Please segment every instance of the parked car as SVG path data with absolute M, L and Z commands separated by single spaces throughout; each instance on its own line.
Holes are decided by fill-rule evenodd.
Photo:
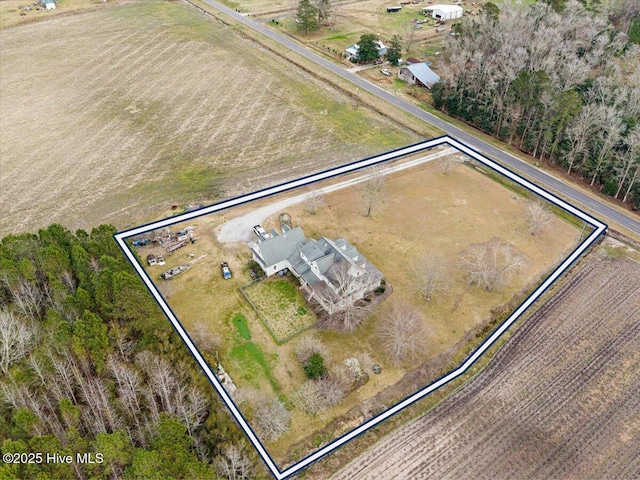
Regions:
M 391 76 L 392 74 L 390 70 L 385 68 L 383 68 L 382 70 L 381 68 L 381 73 L 386 76 Z
M 223 277 L 226 281 L 226 279 L 231 279 L 231 272 L 226 261 L 221 264 L 221 269 Z
M 271 236 L 261 225 L 257 225 L 253 227 L 253 230 L 255 234 L 259 239 L 264 240 L 271 237 L 269 236 Z

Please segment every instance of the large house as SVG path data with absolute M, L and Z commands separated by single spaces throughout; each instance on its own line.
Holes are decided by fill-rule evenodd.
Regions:
M 302 293 L 309 302 L 315 301 L 329 314 L 343 310 L 348 303 L 353 304 L 380 286 L 383 276 L 357 249 L 342 237 L 334 241 L 322 236 L 319 240 L 305 237 L 301 227 L 290 229 L 285 226 L 281 234 L 272 231 L 275 235 L 268 237 L 258 236 L 258 242 L 251 247 L 252 256 L 268 276 L 274 275 L 287 269 L 300 281 Z

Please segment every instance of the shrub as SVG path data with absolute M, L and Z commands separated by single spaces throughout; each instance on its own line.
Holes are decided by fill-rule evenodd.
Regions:
M 315 379 L 323 377 L 327 371 L 325 366 L 323 357 L 318 353 L 313 353 L 306 361 L 303 367 L 305 373 L 309 379 Z
M 296 348 L 296 356 L 299 362 L 304 366 L 311 355 L 317 352 L 323 359 L 327 358 L 328 354 L 327 350 L 321 341 L 313 335 L 307 335 L 300 339 Z
M 611 177 L 605 182 L 605 183 L 602 189 L 602 193 L 606 195 L 611 196 L 615 195 L 617 188 L 617 184 L 615 178 Z

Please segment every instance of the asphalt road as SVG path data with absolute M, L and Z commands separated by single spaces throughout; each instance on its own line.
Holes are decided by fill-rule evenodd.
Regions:
M 613 208 L 603 201 L 589 196 L 547 173 L 480 139 L 398 97 L 316 54 L 310 51 L 293 41 L 275 32 L 261 24 L 213 0 L 202 0 L 208 4 L 258 32 L 290 49 L 300 55 L 331 71 L 337 75 L 353 83 L 358 87 L 369 92 L 424 121 L 438 128 L 475 149 L 534 180 L 541 187 L 557 192 L 564 196 L 577 206 L 607 223 L 613 221 L 640 235 L 640 221 L 629 216 Z

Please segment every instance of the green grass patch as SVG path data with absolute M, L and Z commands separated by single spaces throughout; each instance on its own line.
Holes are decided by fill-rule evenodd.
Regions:
M 241 314 L 237 314 L 233 317 L 232 321 L 241 338 L 247 340 L 251 340 L 251 335 L 247 321 L 245 317 Z
M 349 35 L 346 35 L 342 34 L 340 35 L 336 35 L 329 37 L 325 38 L 326 41 L 349 40 Z
M 230 359 L 237 364 L 241 373 L 241 377 L 246 381 L 259 388 L 262 379 L 266 379 L 277 394 L 282 388 L 273 375 L 271 365 L 277 356 L 273 355 L 274 358 L 268 358 L 258 345 L 250 341 L 239 341 L 231 350 L 229 354 Z
M 297 291 L 294 286 L 289 282 L 285 280 L 280 280 L 275 282 L 272 282 L 271 287 L 275 294 L 279 295 L 280 299 L 280 304 L 281 308 L 285 308 L 289 302 L 296 302 Z

